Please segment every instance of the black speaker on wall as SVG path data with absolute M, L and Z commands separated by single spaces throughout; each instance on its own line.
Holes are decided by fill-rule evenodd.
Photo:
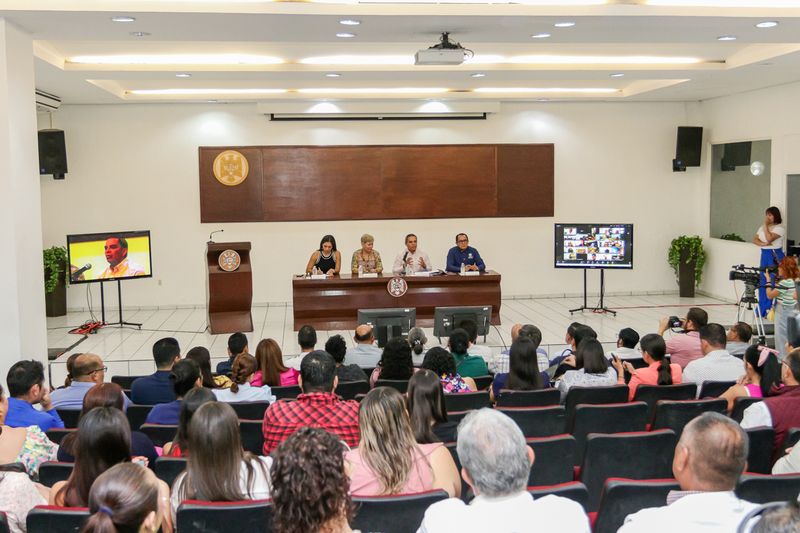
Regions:
M 673 171 L 683 171 L 687 167 L 699 167 L 701 162 L 702 139 L 703 127 L 696 127 L 682 126 L 677 128 L 676 154 L 673 163 Z
M 39 166 L 40 170 L 40 175 L 53 175 L 53 179 L 64 179 L 67 172 L 67 164 L 65 140 L 64 130 L 50 129 L 38 131 Z

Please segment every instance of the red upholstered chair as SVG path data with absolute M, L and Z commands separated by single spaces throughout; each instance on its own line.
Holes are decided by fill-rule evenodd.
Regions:
M 234 410 L 240 420 L 263 420 L 265 412 L 269 405 L 269 402 L 233 402 L 229 404 Z
M 552 406 L 550 407 L 520 408 L 498 408 L 499 411 L 513 419 L 520 428 L 526 438 L 543 437 L 558 435 L 565 433 L 566 427 L 566 412 L 564 406 Z
M 670 429 L 674 431 L 679 439 L 684 427 L 692 420 L 705 412 L 713 411 L 723 414 L 727 414 L 727 401 L 724 399 L 706 399 L 702 400 L 679 401 L 663 400 L 657 402 L 655 413 L 651 427 L 652 430 L 665 429 Z
M 444 396 L 447 412 L 459 412 L 472 410 L 490 406 L 491 404 L 488 391 L 478 391 L 476 392 L 469 392 L 446 394 Z
M 442 490 L 434 490 L 416 494 L 366 497 L 352 497 L 356 508 L 356 514 L 351 524 L 353 529 L 368 532 L 415 533 L 422 521 L 426 510 L 433 504 L 448 499 L 447 493 Z
M 656 405 L 659 400 L 692 400 L 696 398 L 697 386 L 695 383 L 684 383 L 675 385 L 639 385 L 636 390 L 633 401 L 643 401 L 647 403 L 649 408 L 648 417 L 648 422 L 652 420 L 655 410 Z
M 653 480 L 635 480 L 611 478 L 607 480 L 602 492 L 598 510 L 593 520 L 593 533 L 615 533 L 623 525 L 625 517 L 642 509 L 652 507 L 660 507 L 665 505 L 667 494 L 672 490 L 679 490 L 679 484 L 675 479 Z
M 171 488 L 178 475 L 186 469 L 187 459 L 183 457 L 158 457 L 153 467 L 154 472 L 158 478 L 162 480 Z
M 568 482 L 573 480 L 574 465 L 577 445 L 574 437 L 570 435 L 558 435 L 560 436 L 527 439 L 528 444 L 534 451 L 535 459 L 529 475 L 528 485 L 533 486 L 555 485 Z
M 273 506 L 270 500 L 251 500 L 235 502 L 211 502 L 188 500 L 180 504 L 177 511 L 176 530 L 182 533 L 226 533 L 231 531 L 248 532 L 262 532 L 267 533 L 272 531 Z
M 763 475 L 751 474 L 746 474 L 741 477 L 736 493 L 740 498 L 755 503 L 766 503 L 776 501 L 785 501 L 796 500 L 800 491 L 800 474 Z
M 549 388 L 540 390 L 526 391 L 517 391 L 502 389 L 497 399 L 496 407 L 532 407 L 555 406 L 559 405 L 560 401 L 560 394 L 557 389 Z
M 44 505 L 34 507 L 28 514 L 26 521 L 26 525 L 28 533 L 74 533 L 80 531 L 83 525 L 90 515 L 88 508 L 74 508 Z
M 627 385 L 615 385 L 606 387 L 585 387 L 579 386 L 571 387 L 568 392 L 566 397 L 565 404 L 567 415 L 567 427 L 571 427 L 576 407 L 581 404 L 605 404 L 624 403 L 628 401 L 629 390 Z
M 138 430 L 148 436 L 155 446 L 163 447 L 168 442 L 173 441 L 177 433 L 178 427 L 177 425 L 147 424 L 143 424 Z
M 582 404 L 576 407 L 573 419 L 573 426 L 567 430 L 575 437 L 577 444 L 577 452 L 575 456 L 575 465 L 581 465 L 588 435 L 592 433 L 604 433 L 604 434 L 645 431 L 647 425 L 648 405 L 643 402 L 633 402 L 631 403 L 607 404 L 600 405 Z
M 74 465 L 72 462 L 65 462 L 50 461 L 42 463 L 39 467 L 39 481 L 43 486 L 51 487 L 59 481 L 64 481 L 68 479 L 72 472 Z
M 771 473 L 773 461 L 774 430 L 770 427 L 759 427 L 745 430 L 748 436 L 749 444 L 747 471 L 752 473 L 769 474 Z
M 541 498 L 550 495 L 561 496 L 577 502 L 586 510 L 588 498 L 588 492 L 586 487 L 583 483 L 573 481 L 549 486 L 529 486 L 526 490 L 536 498 Z

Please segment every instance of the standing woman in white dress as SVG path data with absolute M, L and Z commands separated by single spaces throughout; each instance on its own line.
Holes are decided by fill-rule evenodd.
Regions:
M 777 266 L 784 257 L 783 246 L 784 248 L 785 229 L 782 225 L 782 217 L 780 211 L 777 207 L 773 206 L 766 209 L 764 224 L 760 226 L 755 235 L 752 242 L 761 248 L 761 252 L 760 267 Z M 762 317 L 766 316 L 772 305 L 771 300 L 767 297 L 766 290 L 766 281 L 762 272 L 760 277 L 759 300 L 759 309 Z

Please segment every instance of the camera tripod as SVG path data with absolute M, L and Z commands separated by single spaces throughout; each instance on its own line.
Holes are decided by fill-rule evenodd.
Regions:
M 754 324 L 758 338 L 759 344 L 766 345 L 766 336 L 763 319 L 761 315 L 757 291 L 758 286 L 745 281 L 745 291 L 737 303 L 738 308 L 737 313 L 737 322 L 747 322 L 747 320 L 742 320 L 750 313 L 752 313 L 752 321 L 747 323 Z

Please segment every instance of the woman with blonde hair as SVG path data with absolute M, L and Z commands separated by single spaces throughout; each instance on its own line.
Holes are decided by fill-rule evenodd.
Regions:
M 213 392 L 219 401 L 233 403 L 242 402 L 275 401 L 275 397 L 271 394 L 271 390 L 268 385 L 257 387 L 251 385 L 255 373 L 257 369 L 257 363 L 255 358 L 251 355 L 247 353 L 242 353 L 236 357 L 233 363 L 231 377 L 232 383 L 230 389 L 214 389 Z
M 435 489 L 443 489 L 452 497 L 460 496 L 461 483 L 458 471 L 450 453 L 441 443 L 417 444 L 403 395 L 394 389 L 386 387 L 374 388 L 362 401 L 359 410 L 359 427 L 361 439 L 357 448 L 347 453 L 346 458 L 350 466 L 350 491 L 355 496 L 366 496 L 417 493 Z
M 295 368 L 288 368 L 284 365 L 281 348 L 275 340 L 268 338 L 261 340 L 257 346 L 255 356 L 258 368 L 254 375 L 251 385 L 255 387 L 259 387 L 266 385 L 271 387 L 278 386 L 286 386 L 297 385 L 298 381 L 299 373 Z
M 380 253 L 373 249 L 374 245 L 374 237 L 368 233 L 361 236 L 361 243 L 362 247 L 354 252 L 352 257 L 351 266 L 352 274 L 357 274 L 361 272 L 368 273 L 381 273 L 383 269 Z

